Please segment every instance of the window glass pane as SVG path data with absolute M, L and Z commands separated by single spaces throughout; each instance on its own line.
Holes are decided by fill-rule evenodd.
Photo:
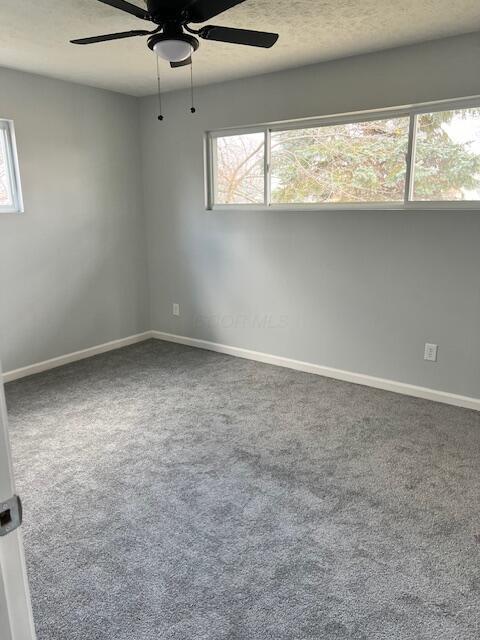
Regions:
M 7 148 L 7 141 L 5 129 L 0 128 L 0 206 L 13 206 L 13 199 L 11 189 L 10 178 L 8 171 Z
M 416 151 L 414 173 L 414 200 L 432 201 L 480 200 L 480 108 L 473 108 L 424 114 L 418 116 L 417 121 Z
M 216 157 L 215 168 L 216 172 L 215 179 L 215 189 L 214 200 L 215 204 L 253 204 L 264 203 L 264 132 L 213 138 L 214 150 Z
M 406 156 L 408 145 L 409 118 L 390 119 L 301 129 L 272 133 L 271 147 L 272 151 L 272 181 L 271 190 L 273 203 L 342 203 L 401 202 L 404 198 L 406 174 Z

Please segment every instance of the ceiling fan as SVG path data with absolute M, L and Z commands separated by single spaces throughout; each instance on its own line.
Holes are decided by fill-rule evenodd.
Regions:
M 71 40 L 73 44 L 83 45 L 138 36 L 148 36 L 148 47 L 160 57 L 170 62 L 170 66 L 174 68 L 191 64 L 191 55 L 199 48 L 199 41 L 195 36 L 207 40 L 267 48 L 273 47 L 279 34 L 211 25 L 207 25 L 195 30 L 188 26 L 191 23 L 202 23 L 241 3 L 246 0 L 145 0 L 146 9 L 122 0 L 97 0 L 103 3 L 124 11 L 143 20 L 152 22 L 158 27 L 152 31 L 136 30 Z

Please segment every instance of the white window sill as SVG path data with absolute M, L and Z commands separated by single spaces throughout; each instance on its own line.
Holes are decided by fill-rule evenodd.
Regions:
M 347 203 L 343 204 L 339 203 L 325 204 L 274 204 L 270 205 L 260 204 L 246 204 L 214 205 L 205 207 L 207 211 L 217 211 L 221 212 L 234 211 L 255 211 L 259 212 L 272 211 L 304 212 L 355 211 L 394 211 L 409 212 L 442 211 L 453 212 L 457 211 L 472 212 L 480 212 L 480 201 L 441 201 L 435 202 L 384 203 L 365 203 L 353 204 Z

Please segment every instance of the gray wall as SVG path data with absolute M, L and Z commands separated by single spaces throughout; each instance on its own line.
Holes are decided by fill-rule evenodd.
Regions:
M 208 86 L 197 91 L 198 114 L 190 116 L 188 92 L 176 92 L 165 96 L 165 122 L 157 123 L 155 97 L 141 100 L 144 192 L 148 243 L 151 328 L 224 343 L 480 398 L 480 213 L 442 212 L 421 213 L 381 212 L 204 212 L 202 138 L 205 130 L 217 128 L 480 94 L 479 33 L 235 82 Z M 439 361 L 435 364 L 422 361 L 425 341 L 439 343 Z M 181 318 L 172 317 L 172 302 L 181 303 Z M 268 327 L 258 326 L 266 318 Z
M 138 102 L 133 98 L 0 68 L 0 116 L 13 119 L 15 124 L 25 207 L 25 214 L 0 214 L 0 354 L 5 371 L 142 331 L 147 328 L 147 284 L 138 135 Z
M 152 328 L 478 397 L 480 393 L 480 214 L 454 212 L 406 213 L 394 212 L 205 212 L 203 186 L 203 132 L 208 129 L 480 94 L 480 77 L 477 70 L 480 35 L 476 34 L 198 89 L 198 114 L 190 116 L 188 92 L 176 92 L 165 96 L 165 123 L 157 123 L 155 98 L 141 100 L 0 68 L 0 116 L 15 120 L 26 212 L 22 215 L 0 214 L 0 353 L 5 371 Z M 438 364 L 423 362 L 423 343 L 428 340 L 440 344 Z M 171 316 L 172 302 L 181 303 L 181 318 Z M 145 231 L 147 235 L 148 267 L 145 252 Z

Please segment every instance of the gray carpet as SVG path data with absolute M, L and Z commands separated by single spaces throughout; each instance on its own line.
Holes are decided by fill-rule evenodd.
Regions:
M 6 385 L 19 493 L 24 497 L 26 550 L 39 640 L 317 640 L 321 639 L 476 640 L 480 637 L 480 417 L 478 413 L 168 343 L 150 341 Z

